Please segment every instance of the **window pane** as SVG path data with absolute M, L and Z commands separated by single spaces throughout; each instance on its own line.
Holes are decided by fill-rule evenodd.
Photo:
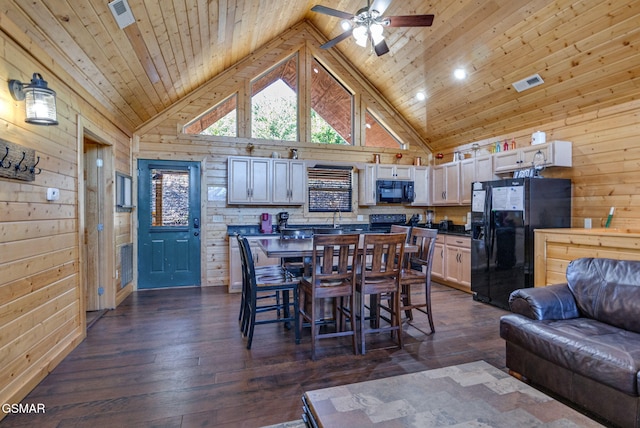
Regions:
M 391 135 L 385 127 L 367 110 L 366 116 L 365 131 L 365 146 L 372 147 L 384 147 L 397 149 L 399 148 L 404 149 L 403 144 L 398 141 L 395 137 Z
M 311 65 L 311 126 L 312 142 L 331 144 L 353 144 L 352 138 L 353 120 L 353 95 L 333 77 L 315 58 Z
M 297 118 L 298 100 L 297 91 L 297 54 L 275 67 L 251 83 L 252 104 L 252 137 L 256 138 L 289 141 L 297 141 L 298 137 Z
M 309 212 L 351 212 L 352 192 L 352 178 L 350 169 L 314 168 L 308 168 Z
M 177 171 L 157 169 L 152 169 L 151 172 L 151 224 L 153 226 L 188 226 L 189 222 L 189 171 Z
M 234 94 L 192 122 L 185 126 L 184 132 L 188 134 L 194 134 L 237 137 L 237 95 Z

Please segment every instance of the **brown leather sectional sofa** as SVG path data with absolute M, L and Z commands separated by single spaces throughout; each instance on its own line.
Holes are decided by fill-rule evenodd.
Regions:
M 615 425 L 623 427 L 640 427 L 640 262 L 605 259 L 584 258 L 572 261 L 567 268 L 567 283 L 538 288 L 516 290 L 510 297 L 510 306 L 513 313 L 501 317 L 500 334 L 506 341 L 506 364 L 509 369 L 520 374 L 533 384 L 543 387 Z

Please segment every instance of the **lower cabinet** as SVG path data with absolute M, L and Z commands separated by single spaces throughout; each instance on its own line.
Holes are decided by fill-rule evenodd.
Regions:
M 235 236 L 229 236 L 229 282 L 228 293 L 242 292 L 242 271 L 240 253 L 238 242 Z M 271 258 L 267 257 L 258 245 L 257 241 L 261 239 L 279 239 L 279 235 L 269 235 L 265 236 L 259 236 L 247 237 L 250 245 L 255 267 L 262 266 L 280 265 L 280 258 Z
M 471 252 L 470 247 L 471 241 L 470 237 L 453 235 L 446 235 L 442 234 L 437 237 L 432 265 L 432 279 L 442 281 L 446 284 L 470 293 L 471 277 Z
M 434 253 L 432 263 L 432 279 L 444 279 L 445 267 L 444 261 L 445 255 L 445 236 L 441 234 L 437 235 L 436 242 L 434 248 Z
M 445 280 L 457 284 L 463 289 L 470 292 L 471 278 L 471 261 L 470 238 L 451 235 L 445 236 Z

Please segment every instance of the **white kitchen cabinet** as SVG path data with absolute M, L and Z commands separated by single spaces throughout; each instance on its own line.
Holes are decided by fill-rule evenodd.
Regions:
M 414 167 L 406 165 L 377 164 L 377 169 L 376 173 L 377 175 L 377 179 L 382 180 L 388 179 L 391 180 L 413 180 L 414 176 Z
M 271 170 L 272 164 L 270 158 L 228 157 L 228 189 L 227 191 L 229 204 L 267 204 L 271 203 L 271 189 L 272 177 Z
M 551 141 L 550 143 L 528 146 L 523 148 L 496 153 L 493 155 L 494 159 L 494 173 L 511 172 L 520 169 L 532 167 L 535 154 L 539 151 L 543 154 L 545 168 L 554 166 L 565 167 L 572 167 L 572 143 L 567 141 Z
M 415 197 L 412 206 L 429 206 L 431 203 L 430 192 L 431 194 L 430 181 L 430 172 L 429 167 L 423 166 L 416 166 L 414 169 L 414 191 Z
M 471 205 L 471 188 L 473 182 L 491 181 L 497 178 L 493 172 L 493 157 L 490 155 L 485 155 L 475 158 L 471 158 L 460 161 L 460 195 L 459 200 L 460 204 L 467 205 Z
M 276 204 L 302 205 L 305 203 L 306 179 L 306 166 L 304 161 L 279 159 L 272 161 L 273 172 L 272 189 L 272 202 Z
M 444 261 L 445 255 L 445 236 L 439 234 L 436 238 L 436 242 L 434 246 L 434 253 L 432 263 L 432 268 L 431 275 L 432 279 L 444 279 L 445 269 Z
M 460 197 L 459 199 L 461 204 L 471 204 L 471 183 L 475 182 L 476 172 L 476 161 L 474 158 L 465 159 L 460 162 Z
M 239 246 L 236 236 L 229 236 L 229 280 L 228 293 L 242 292 L 242 270 Z M 257 241 L 261 239 L 280 239 L 279 235 L 267 235 L 263 236 L 251 236 L 247 237 L 251 250 L 255 267 L 264 266 L 280 265 L 280 258 L 271 258 L 267 257 L 258 245 Z
M 362 206 L 369 206 L 376 205 L 376 182 L 377 178 L 376 171 L 376 164 L 366 164 L 364 169 L 360 169 L 358 178 L 359 184 L 359 194 L 358 203 Z
M 460 167 L 459 162 L 452 162 L 432 167 L 432 205 L 457 205 L 459 201 L 459 169 Z
M 471 262 L 470 237 L 451 235 L 445 235 L 444 263 L 445 267 L 445 280 L 449 282 L 455 283 L 463 289 L 470 292 L 471 280 Z

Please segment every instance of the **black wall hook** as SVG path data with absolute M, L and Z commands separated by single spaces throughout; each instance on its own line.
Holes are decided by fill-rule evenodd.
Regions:
M 37 156 L 37 159 L 35 164 L 29 169 L 32 175 L 33 174 L 38 175 L 42 172 L 41 168 L 37 168 L 37 173 L 36 170 L 36 166 L 39 164 L 40 160 L 40 156 Z
M 21 169 L 21 165 L 24 160 L 26 156 L 26 152 L 23 151 L 22 153 L 22 157 L 20 161 L 15 165 L 15 169 L 16 171 L 20 171 Z M 26 171 L 26 166 L 25 164 L 25 169 L 21 171 Z
M 0 162 L 0 167 L 9 168 L 11 167 L 11 161 L 9 160 L 8 159 L 7 164 L 5 167 L 4 162 L 7 157 L 8 157 L 9 153 L 9 148 L 10 147 L 6 146 L 6 153 Z

